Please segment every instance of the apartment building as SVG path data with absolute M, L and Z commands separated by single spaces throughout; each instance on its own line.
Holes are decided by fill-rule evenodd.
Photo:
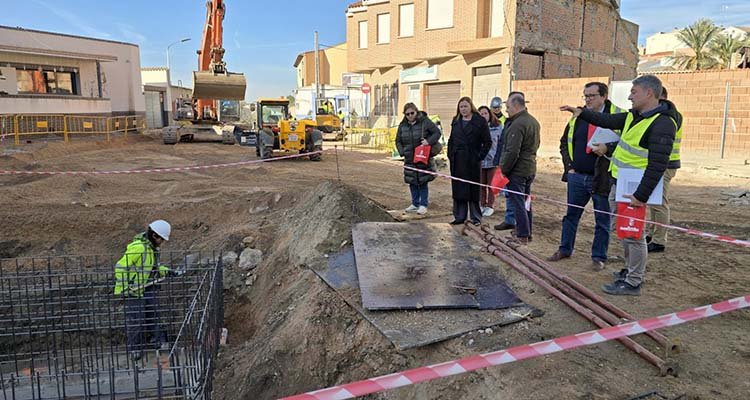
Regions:
M 373 125 L 389 125 L 400 119 L 400 107 L 407 102 L 413 102 L 431 114 L 439 114 L 442 121 L 450 121 L 456 111 L 456 103 L 461 96 L 471 96 L 477 105 L 488 104 L 493 96 L 506 97 L 515 80 L 596 76 L 609 76 L 613 79 L 630 79 L 636 76 L 638 26 L 621 18 L 619 14 L 619 0 L 570 0 L 563 2 L 552 0 L 523 1 L 519 0 L 364 0 L 350 5 L 347 10 L 347 45 L 349 71 L 364 74 L 372 89 L 370 105 Z

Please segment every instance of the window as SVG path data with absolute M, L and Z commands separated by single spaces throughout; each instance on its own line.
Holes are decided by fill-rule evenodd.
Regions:
M 358 25 L 359 31 L 359 46 L 357 46 L 361 49 L 366 49 L 368 46 L 368 25 L 367 21 L 359 21 Z
M 42 69 L 29 70 L 17 69 L 16 72 L 18 94 L 51 94 L 74 95 L 78 94 L 75 87 L 75 72 L 65 72 L 50 70 L 40 70 Z
M 390 14 L 377 14 L 377 30 L 378 28 L 377 37 L 377 44 L 385 44 L 390 42 Z
M 398 115 L 398 101 L 399 87 L 398 82 L 394 82 L 391 86 L 390 95 L 390 102 L 389 115 L 396 116 Z
M 404 4 L 399 6 L 399 37 L 412 37 L 414 34 L 414 4 Z
M 374 105 L 373 111 L 373 115 L 378 116 L 380 115 L 381 92 L 381 88 L 380 85 L 376 85 L 374 88 L 374 96 L 373 96 L 375 104 Z
M 427 29 L 432 29 L 449 28 L 453 26 L 453 20 L 454 0 L 428 0 L 427 5 Z
M 504 12 L 504 0 L 491 0 L 490 28 L 490 37 L 503 37 L 504 21 L 505 17 Z

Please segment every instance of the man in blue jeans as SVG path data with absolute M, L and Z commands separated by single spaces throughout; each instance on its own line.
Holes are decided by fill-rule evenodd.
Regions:
M 540 142 L 540 126 L 537 120 L 527 112 L 523 93 L 514 92 L 509 95 L 506 105 L 509 116 L 504 135 L 504 141 L 500 164 L 501 172 L 510 180 L 505 188 L 514 193 L 510 193 L 509 200 L 516 222 L 513 236 L 516 241 L 522 244 L 526 244 L 532 240 L 532 213 L 531 208 L 526 209 L 526 202 L 530 194 L 536 171 L 536 155 Z M 494 228 L 502 231 L 502 224 Z
M 564 167 L 562 180 L 567 183 L 567 203 L 583 207 L 592 199 L 595 211 L 595 232 L 591 252 L 593 270 L 602 270 L 607 259 L 610 229 L 610 208 L 608 197 L 610 189 L 609 174 L 609 160 L 605 157 L 597 155 L 588 144 L 599 128 L 574 116 L 568 123 L 560 140 L 560 150 Z M 561 243 L 558 250 L 546 260 L 557 261 L 569 257 L 573 254 L 577 230 L 583 209 L 578 207 L 568 206 L 567 212 L 562 221 Z M 585 85 L 583 95 L 585 107 L 591 111 L 610 114 L 624 112 L 608 100 L 608 86 L 600 82 L 590 82 Z

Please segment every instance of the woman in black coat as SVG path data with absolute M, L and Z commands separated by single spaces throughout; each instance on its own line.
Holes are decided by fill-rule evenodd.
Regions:
M 404 107 L 404 118 L 398 127 L 396 138 L 396 146 L 399 154 L 404 156 L 404 166 L 436 172 L 434 157 L 430 157 L 427 165 L 413 163 L 414 152 L 416 147 L 424 144 L 428 144 L 433 147 L 437 145 L 441 136 L 441 132 L 437 127 L 428 117 L 426 113 L 419 111 L 414 103 L 406 103 Z M 434 175 L 421 173 L 410 169 L 404 168 L 404 180 L 410 187 L 412 201 L 410 206 L 406 208 L 404 212 L 415 212 L 421 215 L 427 213 L 428 201 L 428 182 L 434 180 Z
M 452 122 L 452 128 L 448 144 L 448 156 L 450 163 L 450 170 L 453 177 L 480 183 L 481 162 L 490 150 L 492 143 L 488 124 L 485 119 L 481 117 L 469 97 L 463 97 L 458 101 L 457 113 Z M 452 180 L 453 213 L 454 219 L 451 224 L 463 224 L 468 216 L 473 224 L 479 225 L 481 221 L 480 198 L 480 189 L 478 185 Z

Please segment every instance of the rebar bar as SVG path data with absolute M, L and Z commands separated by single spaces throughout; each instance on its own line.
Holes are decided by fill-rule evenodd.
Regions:
M 543 279 L 532 272 L 531 262 L 527 260 L 517 260 L 510 255 L 504 252 L 498 247 L 486 241 L 482 232 L 472 227 L 465 227 L 465 233 L 480 242 L 484 243 L 488 252 L 503 261 L 512 268 L 543 288 L 548 292 L 585 318 L 601 328 L 612 326 L 589 310 Z M 659 369 L 660 376 L 676 373 L 676 368 L 673 364 L 666 362 L 647 349 L 628 337 L 617 339 L 625 346 Z M 525 269 L 519 265 L 519 262 L 526 267 Z
M 148 289 L 154 304 L 140 316 L 127 308 L 128 298 L 114 294 L 115 277 L 114 264 L 120 255 L 73 256 L 15 259 L 0 259 L 0 392 L 3 400 L 43 400 L 69 398 L 173 398 L 210 399 L 212 375 L 219 344 L 213 339 L 219 336 L 223 325 L 223 271 L 220 254 L 213 252 L 208 255 L 197 253 L 172 252 L 161 254 L 161 263 L 173 272 L 184 266 L 185 273 L 159 281 Z M 170 350 L 169 354 L 146 349 L 148 336 L 158 344 L 157 327 L 166 334 Z M 139 328 L 137 347 L 127 340 L 127 328 Z M 132 362 L 130 351 L 135 348 L 142 352 L 140 363 Z M 162 364 L 162 355 L 168 359 L 168 364 Z M 190 379 L 178 379 L 180 374 Z

